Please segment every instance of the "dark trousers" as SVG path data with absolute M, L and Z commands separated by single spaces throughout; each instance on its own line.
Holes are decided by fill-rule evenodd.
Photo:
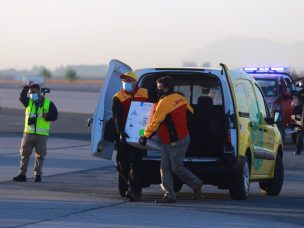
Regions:
M 137 194 L 141 194 L 142 185 L 141 176 L 141 171 L 142 165 L 141 161 L 143 153 L 143 151 L 134 147 L 131 146 L 126 143 L 123 143 L 119 142 L 116 144 L 117 148 L 117 157 L 116 155 L 117 170 L 119 174 L 125 180 L 127 187 L 128 185 L 128 190 L 133 191 Z
M 300 129 L 299 128 L 297 132 L 296 145 L 296 154 L 301 154 L 301 153 L 303 146 L 303 140 L 304 130 Z

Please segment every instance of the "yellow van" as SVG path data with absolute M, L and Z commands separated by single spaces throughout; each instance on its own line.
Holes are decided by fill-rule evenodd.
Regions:
M 230 195 L 233 199 L 247 199 L 251 182 L 258 181 L 262 191 L 269 195 L 278 195 L 281 190 L 284 178 L 283 157 L 283 146 L 279 130 L 275 124 L 282 122 L 282 112 L 276 112 L 272 118 L 260 87 L 252 77 L 244 72 L 230 71 L 223 63 L 218 69 L 196 68 L 153 68 L 136 70 L 139 80 L 139 86 L 147 89 L 152 102 L 156 100 L 156 80 L 164 76 L 171 76 L 175 83 L 175 91 L 184 94 L 195 111 L 193 116 L 189 117 L 188 123 L 191 140 L 184 162 L 185 166 L 203 180 L 205 184 L 215 185 L 220 189 L 229 189 Z M 102 158 L 111 159 L 114 148 L 114 143 L 109 136 L 112 131 L 111 122 L 112 115 L 111 110 L 111 98 L 120 88 L 119 75 L 133 69 L 129 66 L 117 60 L 112 60 L 109 65 L 109 70 L 100 93 L 100 98 L 94 115 L 92 119 L 92 154 Z M 147 150 L 143 158 L 143 171 L 142 175 L 143 187 L 161 183 L 159 170 L 161 156 L 160 151 L 151 151 Z M 183 185 L 179 178 L 174 178 L 175 192 L 180 191 Z M 118 186 L 120 193 L 125 187 L 118 179 Z

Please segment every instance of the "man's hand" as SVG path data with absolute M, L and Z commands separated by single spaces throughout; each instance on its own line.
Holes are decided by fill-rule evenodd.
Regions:
M 147 138 L 145 136 L 141 136 L 139 139 L 139 143 L 144 146 L 145 146 L 147 142 Z
M 124 133 L 126 132 L 121 132 L 120 135 L 120 142 L 126 142 L 126 138 L 129 138 L 128 134 Z
M 46 113 L 42 113 L 42 117 L 45 118 L 49 115 Z

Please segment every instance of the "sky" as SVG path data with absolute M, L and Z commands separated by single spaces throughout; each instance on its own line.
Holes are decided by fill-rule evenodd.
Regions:
M 51 69 L 61 65 L 78 64 L 106 64 L 113 58 L 118 59 L 135 68 L 162 66 L 170 66 L 180 61 L 189 54 L 216 41 L 232 36 L 261 37 L 286 44 L 304 41 L 304 0 L 177 0 L 46 0 L 0 0 L 0 69 L 7 68 L 28 69 L 35 65 L 43 65 Z

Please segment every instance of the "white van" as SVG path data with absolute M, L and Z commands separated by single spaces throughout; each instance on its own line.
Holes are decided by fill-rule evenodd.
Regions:
M 284 178 L 283 155 L 283 146 L 279 130 L 276 125 L 282 120 L 282 112 L 275 112 L 275 120 L 271 115 L 260 87 L 252 77 L 243 72 L 228 71 L 225 65 L 221 64 L 219 69 L 193 68 L 155 68 L 143 69 L 135 71 L 139 79 L 139 86 L 147 89 L 151 102 L 156 101 L 156 80 L 166 75 L 172 77 L 175 83 L 175 91 L 182 93 L 188 100 L 194 110 L 194 115 L 188 119 L 188 124 L 191 141 L 184 162 L 185 166 L 203 180 L 205 184 L 214 185 L 221 189 L 229 189 L 231 197 L 235 199 L 247 199 L 251 181 L 258 181 L 262 191 L 269 195 L 278 195 L 281 190 Z M 112 97 L 121 87 L 120 75 L 132 69 L 127 65 L 117 60 L 112 60 L 109 65 L 109 69 L 102 88 L 96 110 L 93 117 L 91 147 L 93 155 L 110 160 L 114 149 L 113 137 L 114 127 L 112 119 Z M 152 184 L 160 184 L 160 162 L 161 156 L 160 151 L 146 151 L 143 158 L 144 168 L 142 172 L 143 188 Z M 176 192 L 180 191 L 184 184 L 176 177 L 174 183 Z M 125 188 L 118 179 L 119 190 Z

